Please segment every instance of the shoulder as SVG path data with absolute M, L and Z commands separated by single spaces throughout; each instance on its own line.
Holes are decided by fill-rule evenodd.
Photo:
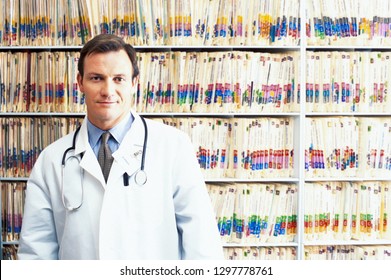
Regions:
M 70 148 L 72 146 L 72 142 L 75 131 L 70 133 L 56 140 L 43 149 L 40 155 L 42 157 L 47 157 L 54 160 L 62 156 L 66 149 Z
M 30 180 L 36 180 L 37 178 L 43 180 L 48 177 L 53 176 L 61 173 L 54 171 L 61 167 L 62 160 L 66 150 L 72 146 L 72 141 L 74 132 L 71 133 L 66 135 L 62 137 L 50 144 L 39 153 L 38 157 L 35 162 L 30 175 Z
M 148 131 L 148 138 L 153 145 L 157 145 L 161 148 L 172 151 L 183 152 L 183 150 L 190 150 L 190 151 L 194 149 L 190 138 L 188 134 L 174 126 L 166 124 L 159 120 L 150 119 L 146 119 L 147 123 Z
M 172 139 L 179 138 L 188 138 L 188 136 L 186 133 L 175 127 L 164 123 L 163 121 L 159 120 L 150 119 L 146 119 L 148 129 L 151 133 L 156 134 L 163 138 L 168 138 Z

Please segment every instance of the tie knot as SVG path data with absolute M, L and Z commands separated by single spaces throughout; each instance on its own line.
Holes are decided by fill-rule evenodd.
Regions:
M 107 131 L 103 133 L 102 136 L 102 142 L 106 144 L 111 135 L 109 131 Z

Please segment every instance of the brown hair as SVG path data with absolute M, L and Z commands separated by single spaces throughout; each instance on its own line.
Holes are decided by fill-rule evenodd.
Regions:
M 84 70 L 84 61 L 86 57 L 94 53 L 104 53 L 108 52 L 124 50 L 127 54 L 132 64 L 133 70 L 133 74 L 132 79 L 136 78 L 139 74 L 139 69 L 137 63 L 136 51 L 131 45 L 126 43 L 123 39 L 115 35 L 109 34 L 101 34 L 96 36 L 92 39 L 86 43 L 80 52 L 80 57 L 78 63 L 78 71 L 83 78 Z

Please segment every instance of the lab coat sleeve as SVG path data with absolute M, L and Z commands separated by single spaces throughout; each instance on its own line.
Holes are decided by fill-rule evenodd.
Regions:
M 45 166 L 44 162 L 50 162 L 50 158 L 45 158 L 45 152 L 43 152 L 37 160 L 27 184 L 25 204 L 22 228 L 18 252 L 18 259 L 24 260 L 33 259 L 43 259 L 47 260 L 54 259 L 58 259 L 58 245 L 52 207 L 52 202 L 50 198 L 50 193 L 44 177 L 45 170 L 49 166 Z M 56 182 L 52 182 L 52 184 L 56 184 Z
M 209 195 L 207 191 L 203 177 L 195 155 L 194 148 L 187 135 L 181 134 L 178 145 L 173 173 L 174 181 L 174 200 L 177 225 L 182 253 L 182 259 L 224 259 L 223 251 L 216 220 Z

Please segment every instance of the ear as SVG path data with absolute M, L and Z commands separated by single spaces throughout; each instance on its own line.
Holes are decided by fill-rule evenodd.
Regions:
M 132 82 L 132 86 L 134 87 L 138 84 L 139 78 L 139 76 L 137 76 L 133 78 Z
M 80 74 L 79 72 L 77 75 L 77 80 L 79 87 L 79 88 L 81 92 L 85 91 L 83 89 L 83 78 Z

